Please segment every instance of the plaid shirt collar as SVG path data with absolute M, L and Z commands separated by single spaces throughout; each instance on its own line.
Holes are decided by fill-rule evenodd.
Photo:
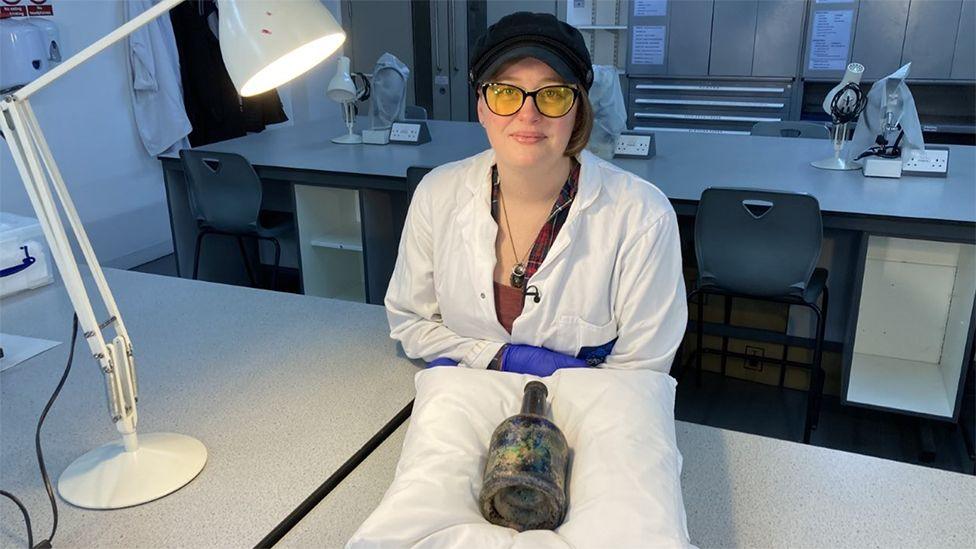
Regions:
M 570 173 L 553 205 L 551 212 L 536 238 L 528 257 L 523 260 L 526 268 L 525 277 L 527 281 L 540 267 L 567 217 L 572 203 L 577 196 L 580 165 L 574 158 Z M 492 216 L 497 224 L 499 220 L 499 191 L 500 187 L 497 166 L 492 166 L 492 179 L 491 208 Z

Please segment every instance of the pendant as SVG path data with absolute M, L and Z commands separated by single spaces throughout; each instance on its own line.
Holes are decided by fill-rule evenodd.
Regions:
M 514 267 L 512 271 L 510 280 L 512 287 L 519 289 L 523 287 L 525 279 L 525 267 L 521 263 L 517 263 Z

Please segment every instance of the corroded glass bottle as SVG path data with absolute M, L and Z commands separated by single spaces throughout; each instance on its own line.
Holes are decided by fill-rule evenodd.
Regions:
M 539 381 L 531 381 L 525 387 L 521 412 L 505 420 L 497 427 L 492 436 L 479 501 L 482 513 L 489 522 L 521 531 L 537 529 L 556 529 L 564 520 L 567 506 L 566 487 L 568 460 L 568 447 L 565 437 L 555 424 L 545 417 L 547 387 Z

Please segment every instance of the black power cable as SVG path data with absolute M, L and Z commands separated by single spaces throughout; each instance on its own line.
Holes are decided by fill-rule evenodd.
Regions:
M 27 529 L 29 549 L 44 549 L 52 547 L 51 543 L 57 530 L 58 522 L 58 513 L 56 497 L 45 464 L 40 439 L 41 428 L 50 410 L 62 389 L 71 370 L 78 333 L 78 318 L 76 313 L 73 317 L 72 334 L 68 357 L 64 372 L 58 384 L 40 415 L 35 432 L 35 446 L 38 463 L 42 478 L 52 509 L 53 524 L 50 535 L 35 546 L 33 542 L 33 534 L 31 521 L 27 510 L 20 500 L 5 490 L 0 490 L 0 494 L 12 500 L 20 509 L 24 517 Z

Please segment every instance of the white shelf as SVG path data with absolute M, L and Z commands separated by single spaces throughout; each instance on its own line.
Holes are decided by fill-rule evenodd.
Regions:
M 309 243 L 311 246 L 325 248 L 363 252 L 363 248 L 360 235 L 323 235 L 318 237 L 310 239 Z
M 851 403 L 875 406 L 900 411 L 908 411 L 951 419 L 955 402 L 949 402 L 942 372 L 939 364 L 934 364 L 859 353 L 853 353 L 847 396 L 847 400 Z
M 304 294 L 360 302 L 365 302 L 365 269 L 360 214 L 359 194 L 356 190 L 295 185 L 296 218 L 299 230 Z

